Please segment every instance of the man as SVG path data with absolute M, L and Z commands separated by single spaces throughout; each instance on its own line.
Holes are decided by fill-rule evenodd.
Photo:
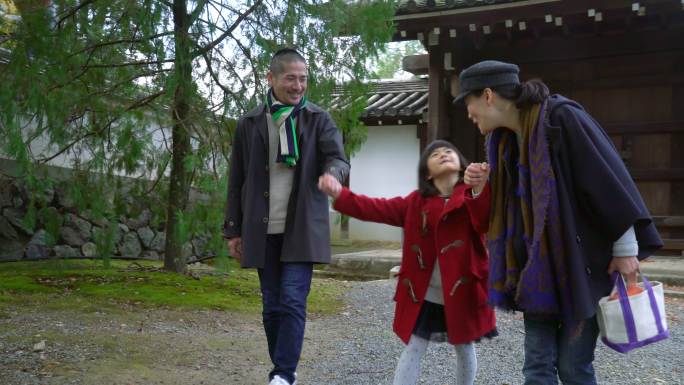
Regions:
M 269 375 L 271 385 L 290 385 L 296 382 L 295 372 L 301 353 L 306 317 L 306 302 L 311 283 L 313 263 L 330 263 L 328 198 L 317 187 L 318 178 L 323 174 L 330 174 L 342 182 L 348 174 L 349 164 L 344 154 L 341 135 L 328 113 L 319 107 L 307 101 L 305 94 L 308 79 L 305 59 L 295 50 L 287 48 L 274 53 L 267 77 L 270 88 L 262 104 L 240 118 L 234 137 L 231 159 L 224 234 L 228 241 L 231 254 L 246 268 L 257 268 L 263 297 L 263 321 L 270 357 L 274 366 Z
M 537 79 L 520 83 L 518 65 L 490 60 L 475 64 L 460 73 L 460 92 L 455 101 L 465 101 L 469 117 L 487 137 L 487 153 L 491 171 L 490 178 L 492 205 L 488 235 L 490 262 L 489 301 L 498 307 L 524 311 L 525 359 L 523 370 L 526 385 L 554 385 L 560 380 L 566 385 L 596 385 L 596 379 L 592 363 L 598 334 L 596 314 L 599 299 L 608 294 L 614 284 L 611 274 L 617 271 L 634 283 L 641 259 L 646 258 L 663 245 L 640 194 L 609 137 L 598 124 L 579 104 L 560 95 L 550 95 L 547 86 Z M 477 184 L 487 177 L 487 169 L 468 168 L 464 178 L 467 184 Z

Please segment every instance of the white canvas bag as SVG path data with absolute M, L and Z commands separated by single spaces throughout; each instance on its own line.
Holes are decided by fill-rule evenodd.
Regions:
M 614 300 L 604 297 L 600 299 L 597 317 L 602 341 L 609 347 L 622 353 L 665 339 L 669 337 L 665 308 L 663 286 L 661 282 L 654 281 L 652 285 L 642 274 L 643 282 L 638 284 L 645 291 L 628 297 L 624 281 L 621 275 L 616 272 L 613 277 L 618 298 Z

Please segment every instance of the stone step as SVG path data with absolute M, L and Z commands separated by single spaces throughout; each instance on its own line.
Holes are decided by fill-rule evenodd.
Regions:
M 684 251 L 675 250 L 675 249 L 670 250 L 666 250 L 660 249 L 662 250 L 658 250 L 658 254 L 657 255 L 653 255 L 650 257 L 651 259 L 662 258 L 674 258 L 684 260 Z
M 336 254 L 331 257 L 331 264 L 318 266 L 319 270 L 340 276 L 357 277 L 360 279 L 383 279 L 387 278 L 389 270 L 393 267 L 399 265 L 401 261 L 401 249 L 380 249 L 374 250 L 340 254 Z
M 645 274 L 649 281 L 658 281 L 664 284 L 669 285 L 684 286 L 684 277 L 677 275 L 672 274 L 652 273 L 646 272 L 648 271 L 641 271 Z
M 329 278 L 338 280 L 349 281 L 371 281 L 383 279 L 387 279 L 387 275 L 382 277 L 378 275 L 370 274 L 365 274 L 357 272 L 349 272 L 332 269 L 329 268 L 319 269 L 318 268 L 313 270 L 313 276 L 317 278 Z
M 684 291 L 673 290 L 669 290 L 665 289 L 664 292 L 665 296 L 679 298 L 684 298 Z
M 318 272 L 319 276 L 335 276 L 343 279 L 356 280 L 383 279 L 391 277 L 391 269 L 401 264 L 401 249 L 381 249 L 377 250 L 332 255 L 331 265 L 320 265 Z M 684 257 L 658 256 L 642 261 L 641 270 L 649 280 L 662 282 L 667 285 L 684 286 Z

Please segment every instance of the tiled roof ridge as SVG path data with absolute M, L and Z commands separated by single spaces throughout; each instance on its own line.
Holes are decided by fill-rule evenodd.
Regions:
M 427 111 L 428 87 L 428 78 L 416 78 L 418 79 L 370 81 L 371 90 L 367 95 L 367 106 L 362 114 L 363 118 L 392 119 L 404 119 L 408 118 L 421 119 L 423 112 Z M 345 108 L 343 98 L 340 98 L 338 92 L 337 97 L 333 98 L 331 105 L 332 108 Z
M 487 5 L 525 1 L 527 0 L 401 0 L 399 3 L 396 14 L 398 15 L 405 14 L 410 14 L 428 12 L 462 8 L 474 8 Z
M 415 78 L 413 79 L 384 79 L 376 80 L 374 79 L 367 82 L 371 87 L 371 93 L 376 93 L 401 92 L 405 91 L 409 92 L 418 91 L 427 91 L 428 87 L 428 78 Z M 340 87 L 336 87 L 332 94 L 339 95 L 341 90 Z

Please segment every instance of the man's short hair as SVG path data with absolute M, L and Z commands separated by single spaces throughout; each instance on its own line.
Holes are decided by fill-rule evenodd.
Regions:
M 285 65 L 294 62 L 303 62 L 306 66 L 306 61 L 304 57 L 295 49 L 291 48 L 282 48 L 275 52 L 271 60 L 270 67 L 270 71 L 275 75 L 281 74 L 284 70 Z

